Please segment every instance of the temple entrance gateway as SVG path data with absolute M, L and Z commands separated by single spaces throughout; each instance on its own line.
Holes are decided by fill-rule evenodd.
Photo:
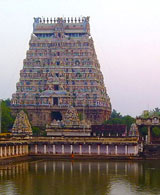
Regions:
M 51 112 L 51 120 L 54 121 L 52 120 L 57 120 L 61 121 L 62 120 L 62 116 L 60 112 Z
M 47 125 L 51 120 L 51 111 L 58 111 L 65 114 L 70 106 L 73 105 L 78 113 L 83 113 L 85 116 L 85 120 L 94 125 L 102 124 L 107 119 L 109 119 L 111 112 L 111 104 L 103 79 L 101 69 L 100 71 L 97 55 L 91 55 L 89 53 L 96 54 L 93 39 L 91 38 L 89 16 L 77 19 L 75 19 L 73 23 L 73 18 L 68 18 L 66 24 L 66 19 L 60 17 L 49 20 L 40 17 L 34 18 L 33 29 L 32 35 L 30 41 L 30 46 L 27 52 L 26 58 L 24 60 L 24 65 L 22 71 L 24 75 L 20 74 L 20 80 L 17 84 L 17 91 L 13 94 L 11 102 L 11 107 L 13 115 L 15 115 L 21 110 L 26 110 L 29 115 L 33 115 L 30 125 L 42 127 Z M 68 119 L 75 125 L 76 121 L 72 122 L 72 117 Z M 41 49 L 40 53 L 36 54 L 40 47 Z M 61 32 L 56 30 L 54 29 L 61 29 Z M 28 55 L 28 53 L 32 53 L 34 55 Z M 49 112 L 49 120 L 47 116 Z M 27 68 L 30 71 L 26 71 Z

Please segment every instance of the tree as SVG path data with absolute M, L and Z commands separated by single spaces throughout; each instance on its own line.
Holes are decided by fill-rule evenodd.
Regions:
M 160 113 L 160 108 L 157 107 L 153 109 L 153 113 L 154 112 Z
M 146 136 L 148 133 L 147 127 L 145 126 L 142 127 L 141 128 L 140 126 L 139 131 L 142 136 Z
M 111 119 L 116 118 L 122 118 L 122 117 L 121 113 L 118 113 L 114 108 L 111 114 Z
M 128 130 L 129 130 L 132 123 L 135 123 L 135 118 L 132 117 L 128 115 L 124 116 L 121 115 L 121 113 L 117 112 L 114 108 L 111 114 L 111 116 L 109 120 L 104 121 L 104 124 L 114 124 L 112 125 L 118 124 L 122 124 L 126 125 Z
M 153 110 L 154 115 L 160 116 L 160 109 L 157 107 L 154 109 Z
M 128 115 L 124 116 L 122 118 L 122 124 L 128 125 L 127 126 L 128 131 L 129 130 L 132 124 L 135 123 L 135 118 L 132 117 Z
M 122 119 L 118 118 L 112 118 L 103 122 L 105 123 L 103 124 L 115 124 L 113 125 L 118 124 L 122 124 Z
M 8 132 L 12 127 L 14 122 L 14 118 L 11 114 L 11 111 L 9 105 L 10 105 L 10 101 L 8 98 L 7 100 L 3 100 L 1 104 L 2 112 L 2 132 Z

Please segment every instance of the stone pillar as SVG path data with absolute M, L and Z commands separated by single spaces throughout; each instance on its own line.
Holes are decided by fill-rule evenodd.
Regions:
M 115 145 L 115 155 L 117 155 L 117 145 Z
M 72 155 L 73 149 L 73 145 L 71 143 L 70 147 L 70 151 Z
M 26 144 L 25 149 L 26 154 L 28 154 L 29 153 L 28 148 L 28 144 L 27 146 Z
M 24 145 L 22 145 L 22 156 L 24 153 Z
M 148 126 L 148 136 L 147 143 L 150 144 L 151 142 L 151 128 L 152 127 Z
M 44 153 L 45 155 L 47 151 L 45 150 L 47 149 L 45 144 L 44 146 Z
M 14 150 L 14 144 L 12 147 L 12 155 L 14 156 L 15 151 Z
M 7 154 L 7 147 L 5 145 L 4 150 L 4 155 L 6 158 Z
M 19 153 L 19 147 L 20 146 L 16 145 L 16 155 L 20 154 Z
M 134 154 L 137 155 L 137 145 L 135 145 L 134 148 Z
M 6 156 L 9 156 L 9 154 L 8 150 L 9 146 L 6 146 Z
M 125 155 L 128 155 L 128 147 L 129 146 L 125 145 Z
M 25 150 L 26 146 L 24 144 L 23 147 L 23 153 L 24 155 L 26 151 Z
M 10 157 L 11 153 L 11 149 L 9 145 L 8 147 L 8 154 Z
M 82 152 L 82 145 L 79 145 L 79 153 L 81 156 Z
M 27 145 L 25 145 L 25 154 L 28 154 L 29 146 Z
M 27 154 L 27 145 L 24 145 L 24 154 Z
M 22 146 L 22 154 L 25 154 L 24 149 L 25 148 L 23 144 Z
M 64 145 L 62 143 L 62 154 L 64 154 Z
M 23 145 L 21 145 L 21 153 L 23 156 Z
M 28 145 L 24 145 L 24 154 L 27 154 L 27 149 Z
M 22 155 L 22 145 L 20 145 L 19 150 L 20 155 Z
M 106 145 L 106 155 L 110 154 L 109 153 L 108 149 L 108 145 Z
M 23 155 L 23 145 L 21 145 L 21 155 Z
M 88 145 L 89 149 L 88 147 L 89 153 L 90 156 L 91 152 L 91 145 Z
M 100 145 L 98 145 L 98 155 L 100 155 Z
M 0 147 L 0 157 L 4 156 L 3 155 L 2 151 L 2 147 Z
M 55 149 L 55 145 L 53 145 L 53 154 L 57 153 L 56 152 Z
M 35 146 L 35 154 L 39 153 L 38 152 L 37 143 Z

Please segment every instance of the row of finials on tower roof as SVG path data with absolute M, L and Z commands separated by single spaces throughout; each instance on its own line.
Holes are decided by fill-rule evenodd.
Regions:
M 45 19 L 44 17 L 40 18 L 41 17 L 34 18 L 34 22 L 37 23 L 62 23 L 60 22 L 67 23 L 71 23 L 69 22 L 74 23 L 89 22 L 89 16 L 85 17 L 83 17 L 75 18 L 77 17 L 73 18 L 74 17 L 69 18 L 69 16 L 66 20 L 65 16 L 63 19 L 62 17 L 54 18 L 52 19 L 51 17 L 50 19 L 48 18 Z

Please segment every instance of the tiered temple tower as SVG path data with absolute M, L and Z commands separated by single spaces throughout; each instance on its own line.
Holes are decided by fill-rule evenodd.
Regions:
M 16 86 L 17 90 L 15 94 L 12 95 L 12 110 L 15 115 L 17 113 L 24 108 L 27 112 L 32 125 L 37 126 L 44 126 L 50 123 L 54 120 L 62 120 L 69 106 L 74 106 L 77 110 L 81 119 L 87 119 L 93 124 L 100 124 L 105 120 L 109 118 L 111 111 L 111 105 L 110 100 L 104 85 L 103 76 L 100 70 L 100 65 L 97 58 L 92 37 L 90 35 L 89 17 L 77 18 L 61 18 L 47 19 L 37 17 L 39 18 L 34 18 L 33 31 L 29 44 L 29 49 L 26 55 L 26 59 L 24 59 L 23 68 L 20 72 L 20 79 Z

